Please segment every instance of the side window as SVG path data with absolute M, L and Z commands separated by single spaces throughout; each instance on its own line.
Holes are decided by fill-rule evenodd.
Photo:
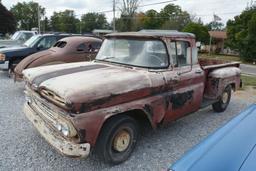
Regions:
M 83 43 L 79 45 L 76 50 L 79 52 L 87 52 L 86 45 Z
M 27 40 L 33 36 L 33 33 L 24 33 L 25 35 L 25 40 Z
M 50 37 L 45 37 L 42 39 L 41 40 L 38 44 L 37 47 L 41 49 L 47 49 L 51 47 L 56 41 L 56 39 L 57 38 L 53 37 L 48 36 Z
M 91 52 L 98 52 L 101 46 L 101 43 L 97 42 L 91 42 L 93 43 L 88 43 L 88 51 Z
M 60 41 L 56 42 L 53 46 L 53 47 L 64 48 L 66 46 L 67 42 L 63 41 Z
M 175 42 L 171 42 L 171 54 L 173 59 L 174 65 L 174 66 L 178 67 L 191 65 L 191 48 L 189 42 L 183 41 L 177 41 Z

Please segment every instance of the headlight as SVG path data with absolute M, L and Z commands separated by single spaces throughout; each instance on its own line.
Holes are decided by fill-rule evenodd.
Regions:
M 59 123 L 58 122 L 55 126 L 57 130 L 61 132 L 64 136 L 69 137 L 70 135 L 70 130 L 68 126 L 69 125 L 67 125 L 63 123 L 64 124 Z
M 68 127 L 67 126 L 63 126 L 61 132 L 62 132 L 64 136 L 69 136 L 70 133 L 68 132 L 70 132 Z
M 6 55 L 4 54 L 0 54 L 0 61 L 5 61 Z

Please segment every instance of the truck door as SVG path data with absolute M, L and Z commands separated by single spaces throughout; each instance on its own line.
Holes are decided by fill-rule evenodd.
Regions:
M 168 86 L 168 97 L 169 105 L 165 121 L 171 121 L 190 113 L 198 110 L 200 106 L 202 99 L 204 88 L 204 75 L 203 71 L 199 65 L 197 61 L 197 53 L 194 52 L 196 49 L 195 45 L 192 42 L 184 40 L 175 40 L 170 42 L 169 47 L 170 52 L 170 56 L 172 59 L 173 66 L 173 70 L 168 73 L 165 73 L 167 88 Z

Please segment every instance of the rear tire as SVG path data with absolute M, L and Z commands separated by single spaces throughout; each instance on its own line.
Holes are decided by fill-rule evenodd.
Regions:
M 115 117 L 107 122 L 103 127 L 97 142 L 96 147 L 96 152 L 99 157 L 107 163 L 113 164 L 117 164 L 121 163 L 125 161 L 129 158 L 135 147 L 138 137 L 138 124 L 136 120 L 128 116 L 124 115 L 120 115 L 120 116 Z
M 214 103 L 212 106 L 214 111 L 217 112 L 224 112 L 229 104 L 231 97 L 231 91 L 232 89 L 230 85 L 228 85 L 224 90 L 221 96 L 221 97 L 218 102 Z

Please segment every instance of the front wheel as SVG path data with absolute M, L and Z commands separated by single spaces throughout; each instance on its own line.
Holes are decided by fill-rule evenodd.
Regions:
M 103 159 L 106 162 L 112 164 L 118 164 L 123 162 L 129 158 L 135 147 L 137 141 L 138 135 L 138 125 L 137 121 L 130 117 L 125 115 L 121 115 L 114 118 L 107 122 L 102 129 L 102 131 L 98 140 L 96 147 L 96 151 L 99 157 Z
M 218 101 L 212 105 L 214 111 L 217 112 L 224 112 L 229 104 L 231 97 L 231 91 L 232 89 L 230 85 L 228 85 L 224 90 L 219 101 Z

